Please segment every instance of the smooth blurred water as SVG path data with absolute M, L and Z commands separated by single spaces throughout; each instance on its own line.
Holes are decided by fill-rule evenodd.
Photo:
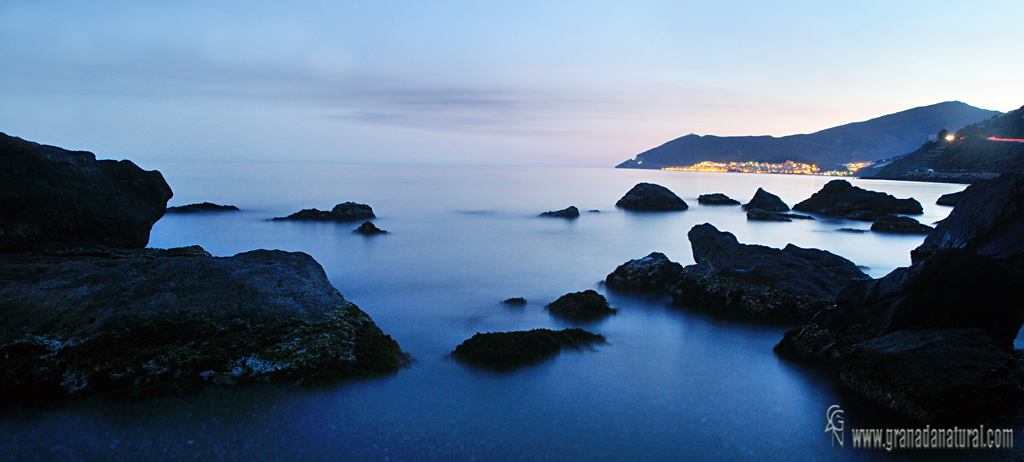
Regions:
M 826 408 L 839 403 L 846 411 L 847 429 L 911 424 L 833 390 L 830 372 L 782 361 L 771 352 L 786 328 L 738 324 L 676 309 L 665 299 L 652 300 L 607 294 L 599 282 L 620 263 L 658 251 L 685 265 L 693 262 L 686 232 L 694 225 L 707 222 L 737 235 L 740 241 L 780 247 L 788 243 L 829 250 L 864 266 L 873 278 L 910 263 L 909 252 L 923 237 L 836 232 L 843 227 L 867 229 L 870 224 L 823 218 L 788 223 L 748 222 L 739 207 L 701 206 L 695 200 L 699 194 L 721 192 L 745 202 L 762 186 L 791 205 L 812 195 L 831 177 L 697 173 L 605 169 L 281 164 L 178 164 L 144 165 L 161 170 L 175 192 L 170 206 L 206 201 L 240 206 L 243 212 L 166 216 L 155 225 L 149 245 L 157 248 L 198 244 L 222 257 L 262 247 L 307 252 L 323 265 L 333 284 L 417 360 L 411 367 L 389 377 L 312 389 L 281 385 L 211 389 L 193 396 L 143 401 L 89 400 L 58 405 L 51 409 L 13 411 L 0 416 L 0 457 L 14 460 L 730 460 L 768 457 L 773 460 L 1003 457 L 1009 452 L 912 451 L 892 454 L 832 447 L 824 430 Z M 449 359 L 448 353 L 476 332 L 569 327 L 545 313 L 543 306 L 563 294 L 592 288 L 606 294 L 619 313 L 602 321 L 581 326 L 606 336 L 609 343 L 589 351 L 565 353 L 550 361 L 508 374 L 470 369 Z M 358 224 L 271 222 L 266 219 L 306 208 L 327 209 L 345 200 L 370 204 L 388 235 L 367 237 L 351 233 Z M 641 180 L 666 186 L 688 201 L 689 211 L 639 214 L 614 209 L 615 201 Z M 951 208 L 933 205 L 937 196 L 963 188 L 956 185 L 853 180 L 858 186 L 920 200 L 926 212 L 919 219 L 927 224 L 943 218 Z M 537 218 L 537 214 L 573 205 L 584 213 L 576 220 Z M 530 302 L 514 309 L 498 302 L 519 295 Z

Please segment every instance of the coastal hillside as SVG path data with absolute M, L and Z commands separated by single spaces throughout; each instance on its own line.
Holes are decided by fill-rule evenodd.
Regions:
M 705 161 L 724 162 L 763 162 L 780 163 L 789 160 L 826 166 L 889 158 L 909 152 L 917 148 L 931 136 L 943 129 L 954 130 L 1000 115 L 1000 112 L 977 108 L 958 101 L 953 101 L 910 109 L 861 122 L 850 123 L 809 134 L 800 134 L 781 137 L 765 136 L 738 136 L 728 137 L 689 135 L 671 141 L 637 155 L 635 159 L 631 159 L 619 164 L 616 168 L 646 168 L 655 169 L 674 166 L 688 166 Z
M 968 183 L 993 177 L 1005 172 L 1024 172 L 1024 106 L 1004 115 L 964 127 L 951 136 L 941 136 L 935 141 L 927 142 L 915 151 L 895 159 L 890 163 L 881 163 L 878 168 L 863 169 L 860 176 L 890 179 Z

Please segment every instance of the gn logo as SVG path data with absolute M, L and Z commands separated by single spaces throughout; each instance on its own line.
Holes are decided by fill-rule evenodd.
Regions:
M 827 411 L 827 424 L 825 429 L 825 433 L 832 432 L 832 446 L 834 447 L 836 441 L 838 441 L 842 449 L 844 442 L 843 440 L 844 436 L 843 430 L 845 421 L 843 415 L 843 411 L 839 405 L 831 405 Z

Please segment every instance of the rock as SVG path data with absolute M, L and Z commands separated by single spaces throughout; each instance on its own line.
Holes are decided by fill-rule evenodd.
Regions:
M 478 333 L 458 346 L 452 353 L 453 357 L 460 361 L 471 365 L 503 371 L 517 369 L 553 357 L 566 348 L 580 349 L 584 346 L 605 342 L 604 337 L 578 328 L 572 328 L 559 331 L 554 331 L 547 329 L 536 329 L 529 331 L 487 333 Z
M 907 268 L 898 268 L 880 279 L 851 282 L 837 295 L 835 307 L 821 311 L 803 328 L 788 332 L 776 349 L 802 358 L 839 360 L 845 357 L 853 344 L 901 330 L 980 328 L 1000 346 L 1010 349 L 1024 321 L 1024 276 L 1016 269 L 990 258 L 960 249 L 944 249 L 936 252 L 926 260 Z M 823 343 L 817 339 L 829 339 Z
M 351 202 L 347 202 L 336 205 L 330 212 L 337 217 L 336 221 L 351 221 L 375 218 L 372 208 L 368 205 Z
M 684 210 L 688 209 L 688 205 L 676 195 L 666 188 L 660 185 L 645 183 L 638 183 L 617 202 L 616 206 L 627 210 L 636 211 L 669 211 Z
M 183 206 L 169 207 L 166 209 L 166 213 L 192 213 L 215 212 L 220 212 L 239 211 L 238 207 L 231 205 L 220 205 L 207 202 L 196 203 Z
M 643 258 L 631 260 L 619 266 L 610 274 L 606 278 L 605 283 L 608 288 L 615 291 L 635 294 L 662 295 L 667 293 L 668 284 L 672 283 L 677 278 L 683 267 L 679 264 L 671 261 L 662 253 L 654 252 Z
M 130 161 L 96 160 L 95 155 L 88 152 L 74 152 L 51 146 L 40 145 L 0 133 L 0 194 L 0 252 L 31 250 L 41 247 L 49 248 L 99 245 L 124 248 L 141 248 L 147 246 L 152 225 L 163 216 L 167 202 L 172 196 L 172 191 L 159 172 L 142 170 Z
M 926 235 L 932 232 L 935 228 L 922 224 L 917 220 L 912 218 L 899 216 L 898 215 L 884 215 L 876 219 L 871 226 L 871 231 L 888 233 L 909 234 L 922 234 Z
M 962 195 L 963 191 L 942 195 L 938 198 L 935 205 L 951 206 L 955 206 L 959 200 Z
M 591 209 L 593 210 L 588 210 L 588 213 L 601 213 L 601 211 L 596 209 Z
M 806 215 L 772 212 L 761 209 L 752 208 L 747 210 L 747 220 L 760 221 L 770 221 L 789 222 L 795 219 L 806 219 L 813 220 L 813 217 Z
M 304 253 L 258 250 L 227 257 L 211 257 L 199 247 L 165 250 L 118 250 L 90 249 L 50 254 L 4 254 L 0 260 L 0 396 L 12 402 L 96 395 L 134 396 L 139 397 L 187 392 L 209 385 L 267 381 L 314 383 L 395 372 L 409 360 L 393 339 L 383 334 L 370 318 L 336 291 L 317 262 Z
M 888 194 L 867 190 L 853 186 L 845 180 L 833 180 L 824 185 L 822 189 L 815 193 L 809 198 L 795 205 L 793 209 L 799 211 L 844 217 L 855 220 L 872 221 L 879 216 L 885 214 L 905 214 L 914 215 L 923 213 L 923 209 L 919 202 L 912 198 L 906 199 L 898 199 Z
M 772 212 L 785 212 L 790 210 L 790 207 L 783 202 L 779 197 L 766 191 L 761 188 L 758 188 L 751 200 L 742 207 L 746 210 L 757 209 Z
M 782 250 L 765 246 L 740 244 L 732 233 L 720 231 L 708 223 L 692 227 L 688 234 L 696 264 L 685 267 L 669 291 L 676 305 L 706 309 L 720 314 L 776 322 L 806 321 L 815 313 L 835 302 L 835 297 L 848 282 L 869 278 L 850 261 L 826 251 L 802 248 L 789 244 Z
M 851 228 L 839 228 L 835 231 L 850 233 L 855 233 L 859 234 L 866 233 L 870 230 Z
M 711 194 L 706 194 L 698 196 L 698 203 L 704 205 L 740 205 L 740 202 L 730 198 L 724 194 L 720 193 L 715 193 Z
M 336 205 L 331 211 L 321 211 L 317 209 L 305 209 L 285 217 L 278 217 L 272 219 L 274 220 L 313 221 L 322 221 L 345 222 L 376 218 L 371 207 L 367 205 L 348 202 Z
M 599 319 L 609 315 L 614 314 L 616 310 L 610 308 L 607 301 L 604 296 L 593 290 L 585 290 L 587 291 L 566 294 L 546 306 L 551 314 L 558 317 L 576 321 L 586 321 Z
M 356 229 L 352 232 L 360 234 L 367 235 L 387 234 L 387 231 L 382 230 L 376 227 L 372 222 L 366 221 Z
M 524 306 L 528 303 L 524 298 L 520 297 L 515 297 L 513 298 L 509 298 L 501 302 L 503 304 L 513 306 Z
M 538 216 L 543 217 L 550 217 L 561 218 L 574 219 L 580 216 L 579 210 L 574 206 L 567 207 L 569 208 L 556 211 L 550 211 L 542 213 Z
M 911 253 L 913 262 L 921 261 L 937 249 L 950 248 L 962 248 L 995 258 L 1024 270 L 1024 174 L 1004 174 L 994 179 L 974 184 L 964 190 L 960 200 L 946 219 L 942 220 L 931 234 L 926 237 L 922 245 Z
M 994 413 L 1001 413 L 1020 403 L 1022 395 L 1022 372 L 1013 359 L 980 329 L 927 329 L 899 331 L 856 344 L 839 371 L 838 381 L 841 386 L 880 405 L 922 422 L 939 423 L 961 423 Z

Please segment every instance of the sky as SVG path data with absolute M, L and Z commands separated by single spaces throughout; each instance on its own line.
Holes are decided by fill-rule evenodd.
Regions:
M 689 134 L 782 136 L 813 131 L 955 99 L 985 109 L 1008 111 L 1024 106 L 1024 57 L 1019 22 L 1024 10 L 1021 0 L 837 1 L 535 1 L 499 2 L 437 1 L 163 1 L 159 2 L 8 0 L 0 1 L 0 132 L 38 142 L 97 153 L 97 157 L 145 161 L 218 161 L 579 166 L 611 166 L 665 142 Z

